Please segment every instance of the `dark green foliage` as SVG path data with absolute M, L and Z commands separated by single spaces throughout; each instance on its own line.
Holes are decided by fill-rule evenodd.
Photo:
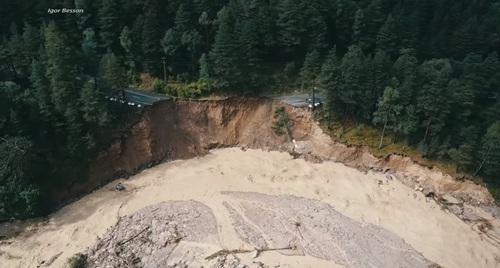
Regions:
M 291 139 L 291 131 L 292 123 L 293 123 L 289 118 L 287 113 L 284 107 L 280 107 L 275 110 L 274 115 L 275 122 L 274 122 L 272 127 L 275 133 L 280 136 L 286 135 L 287 139 Z
M 450 111 L 450 102 L 448 88 L 447 86 L 452 72 L 451 63 L 447 60 L 431 60 L 421 64 L 419 71 L 419 78 L 422 82 L 422 84 L 417 101 L 417 111 L 420 115 L 422 120 L 422 127 L 424 130 L 423 139 L 423 143 L 425 143 L 430 135 L 438 134 L 445 125 L 445 120 Z
M 379 100 L 377 105 L 377 109 L 373 116 L 373 123 L 377 125 L 382 125 L 383 127 L 379 147 L 382 148 L 384 136 L 387 130 L 394 130 L 395 125 L 398 120 L 399 115 L 403 108 L 400 103 L 400 99 L 399 92 L 394 88 L 389 86 L 385 88 L 382 96 Z
M 31 167 L 33 159 L 33 144 L 27 138 L 21 137 L 0 138 L 0 170 L 0 220 L 10 217 L 18 217 L 22 218 L 37 215 L 40 202 L 40 190 L 30 182 L 34 179 L 33 169 Z
M 484 173 L 490 176 L 497 176 L 500 172 L 500 122 L 496 122 L 489 127 L 487 131 L 482 140 L 482 144 L 480 152 L 480 156 L 481 162 L 478 168 L 477 173 L 484 169 Z
M 209 64 L 207 55 L 205 53 L 200 57 L 199 64 L 200 65 L 199 72 L 199 79 L 202 80 L 209 80 L 211 76 L 210 73 L 210 66 Z
M 330 122 L 338 112 L 338 108 L 340 105 L 339 93 L 340 87 L 341 77 L 342 73 L 340 67 L 340 62 L 337 56 L 336 48 L 333 48 L 328 55 L 323 63 L 319 77 L 320 86 L 325 95 L 326 99 L 326 107 L 327 115 Z
M 100 62 L 100 75 L 101 79 L 102 87 L 106 89 L 122 89 L 127 87 L 127 82 L 126 69 L 122 63 L 114 53 L 106 53 L 102 58 Z
M 302 87 L 308 89 L 318 84 L 317 78 L 321 70 L 322 63 L 321 60 L 320 55 L 317 50 L 315 50 L 308 53 L 305 58 L 304 62 L 300 71 L 300 76 Z
M 380 29 L 377 35 L 377 47 L 384 50 L 390 55 L 395 55 L 398 51 L 400 37 L 399 39 L 396 22 L 392 16 L 393 15 L 389 15 L 389 16 L 384 24 Z
M 99 27 L 99 34 L 102 48 L 105 50 L 110 49 L 116 49 L 118 42 L 118 37 L 120 33 L 117 29 L 120 29 L 120 4 L 119 0 L 103 0 L 100 8 L 99 9 L 98 23 Z
M 353 45 L 349 49 L 343 58 L 341 65 L 342 73 L 342 80 L 340 86 L 340 98 L 345 107 L 344 111 L 345 115 L 354 115 L 364 119 L 369 119 L 371 116 L 374 104 L 371 100 L 375 97 L 372 94 L 372 86 L 370 83 L 370 68 L 368 60 L 359 46 Z
M 38 214 L 50 204 L 44 203 L 49 192 L 61 190 L 86 176 L 88 162 L 117 135 L 120 121 L 126 121 L 127 112 L 105 102 L 104 92 L 135 84 L 141 73 L 163 77 L 163 57 L 166 61 L 167 82 L 155 82 L 157 92 L 190 98 L 217 92 L 232 94 L 266 94 L 273 90 L 309 90 L 317 86 L 323 93 L 326 117 L 331 124 L 335 120 L 376 125 L 393 140 L 419 146 L 426 156 L 451 161 L 463 172 L 477 173 L 492 182 L 498 181 L 498 125 L 500 115 L 500 7 L 494 0 L 465 1 L 309 0 L 251 0 L 194 1 L 124 0 L 64 0 L 57 3 L 85 9 L 85 13 L 78 16 L 47 16 L 47 8 L 53 7 L 53 1 L 21 1 L 3 6 L 0 22 L 0 140 L 2 148 L 1 217 L 23 217 Z M 286 114 L 277 112 L 277 121 L 285 127 Z M 19 144 L 21 151 L 11 144 Z
M 231 8 L 225 6 L 219 13 L 217 22 L 218 28 L 214 43 L 210 55 L 211 60 L 213 63 L 213 76 L 215 80 L 216 86 L 225 89 L 236 85 L 240 82 L 242 74 L 238 65 L 238 58 L 240 52 L 238 48 L 237 36 L 235 27 L 236 19 L 234 12 Z
M 83 120 L 87 123 L 92 125 L 96 127 L 103 127 L 110 122 L 110 117 L 105 106 L 104 105 L 102 100 L 103 98 L 102 94 L 99 91 L 96 86 L 95 81 L 88 81 L 83 87 L 80 96 L 80 109 L 82 113 Z
M 144 70 L 151 73 L 156 75 L 160 73 L 160 68 L 161 62 L 158 60 L 161 54 L 161 49 L 159 41 L 161 37 L 159 14 L 158 5 L 155 0 L 151 0 L 146 2 L 145 7 L 145 13 L 144 22 L 142 30 L 142 48 L 144 57 L 143 62 Z
M 72 256 L 73 257 L 68 258 L 66 267 L 69 268 L 86 268 L 87 266 L 87 256 L 83 254 L 79 253 L 76 254 Z

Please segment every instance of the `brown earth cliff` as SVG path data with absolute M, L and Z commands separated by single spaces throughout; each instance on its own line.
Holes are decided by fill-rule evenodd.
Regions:
M 327 160 L 339 162 L 366 171 L 370 170 L 384 172 L 390 177 L 399 179 L 414 189 L 425 193 L 446 203 L 461 218 L 474 220 L 482 217 L 467 214 L 467 206 L 481 206 L 491 217 L 498 217 L 498 210 L 492 197 L 484 187 L 468 181 L 459 181 L 438 170 L 419 165 L 407 157 L 392 155 L 379 159 L 370 154 L 367 148 L 359 147 L 351 147 L 335 142 L 321 130 L 309 110 L 290 106 L 270 99 L 256 98 L 229 98 L 222 100 L 206 100 L 202 101 L 172 100 L 163 101 L 144 109 L 141 119 L 133 126 L 128 134 L 112 144 L 109 149 L 101 153 L 90 165 L 89 178 L 86 182 L 75 185 L 71 190 L 54 197 L 59 200 L 68 200 L 73 195 L 86 193 L 115 178 L 127 176 L 161 162 L 176 159 L 185 159 L 206 154 L 211 149 L 222 147 L 256 148 L 270 150 L 289 151 L 308 160 L 320 161 Z M 274 112 L 277 107 L 285 107 L 290 119 L 293 123 L 292 132 L 293 143 L 283 136 L 276 135 L 273 130 Z

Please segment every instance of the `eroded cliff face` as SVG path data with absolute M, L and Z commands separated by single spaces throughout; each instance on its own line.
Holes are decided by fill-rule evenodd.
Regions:
M 150 165 L 167 160 L 184 159 L 205 154 L 211 149 L 219 147 L 235 146 L 276 149 L 284 143 L 285 139 L 274 134 L 271 127 L 276 104 L 269 100 L 247 99 L 230 99 L 218 101 L 165 101 L 148 108 L 144 113 L 142 120 L 132 127 L 129 135 L 121 140 L 114 143 L 109 150 L 101 153 L 91 166 L 90 181 L 101 181 L 106 178 L 124 174 L 131 174 Z
M 96 159 L 90 163 L 89 180 L 72 186 L 68 191 L 55 193 L 55 203 L 65 200 L 72 199 L 72 196 L 84 194 L 115 178 L 128 176 L 134 174 L 143 169 L 164 161 L 179 159 L 185 159 L 206 154 L 212 148 L 237 146 L 251 148 L 259 148 L 273 150 L 286 150 L 291 145 L 286 143 L 288 138 L 276 135 L 272 129 L 274 112 L 277 107 L 284 105 L 268 99 L 246 98 L 231 98 L 223 100 L 191 101 L 177 100 L 169 100 L 157 103 L 153 106 L 146 107 L 140 120 L 132 127 L 127 135 L 116 141 L 106 150 L 100 153 Z M 296 125 L 293 135 L 301 139 L 307 139 L 312 127 L 309 112 L 297 110 L 289 113 Z M 289 106 L 288 110 L 295 110 Z
M 464 213 L 463 203 L 478 206 L 486 206 L 497 211 L 493 198 L 484 187 L 468 181 L 459 181 L 438 170 L 419 165 L 407 157 L 394 155 L 381 159 L 374 157 L 367 148 L 347 146 L 336 142 L 326 135 L 314 120 L 310 110 L 292 107 L 280 102 L 261 98 L 230 98 L 223 100 L 191 101 L 177 100 L 163 101 L 145 109 L 141 119 L 131 129 L 128 135 L 114 142 L 107 150 L 103 152 L 91 163 L 88 180 L 57 196 L 58 200 L 67 200 L 76 194 L 84 194 L 115 178 L 128 176 L 163 161 L 179 159 L 186 159 L 206 154 L 211 149 L 222 147 L 235 147 L 287 151 L 304 158 L 317 161 L 328 160 L 339 162 L 365 171 L 384 172 L 390 177 L 396 178 L 416 190 L 425 192 L 434 196 L 458 199 L 459 207 L 455 208 L 456 213 Z M 285 136 L 277 136 L 272 128 L 274 121 L 274 113 L 277 107 L 284 107 L 292 123 L 292 141 Z

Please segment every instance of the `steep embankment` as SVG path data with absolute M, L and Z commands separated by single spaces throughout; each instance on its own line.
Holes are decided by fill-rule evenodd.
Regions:
M 314 121 L 309 111 L 266 99 L 236 99 L 215 101 L 165 101 L 145 109 L 140 121 L 132 127 L 129 134 L 113 144 L 92 163 L 89 180 L 56 197 L 64 200 L 76 193 L 82 194 L 117 177 L 134 174 L 145 168 L 166 160 L 185 159 L 203 155 L 218 147 L 242 147 L 216 151 L 205 157 L 162 164 L 122 181 L 126 189 L 122 192 L 113 191 L 115 181 L 52 214 L 48 218 L 27 226 L 18 236 L 0 242 L 0 261 L 11 267 L 49 266 L 60 267 L 68 257 L 78 252 L 86 252 L 91 266 L 139 263 L 164 266 L 168 264 L 234 267 L 241 261 L 251 267 L 263 267 L 260 263 L 293 267 L 363 267 L 372 265 L 382 267 L 413 267 L 440 264 L 449 267 L 496 267 L 500 259 L 500 222 L 494 215 L 497 208 L 486 189 L 470 182 L 460 182 L 439 171 L 417 165 L 411 159 L 399 156 L 377 159 L 364 148 L 346 146 L 332 141 Z M 272 129 L 275 109 L 284 105 L 292 123 L 291 139 L 276 135 Z M 207 257 L 222 249 L 234 250 L 212 258 Z M 253 258 L 250 253 L 255 248 L 267 251 Z M 293 154 L 271 152 L 264 150 L 275 150 Z
M 166 160 L 185 159 L 205 154 L 212 148 L 239 146 L 247 148 L 258 148 L 268 150 L 293 151 L 310 160 L 333 160 L 365 171 L 370 170 L 389 172 L 409 186 L 437 198 L 443 198 L 459 216 L 467 211 L 462 205 L 482 206 L 490 213 L 499 214 L 492 197 L 484 187 L 468 181 L 458 181 L 439 170 L 421 166 L 407 157 L 392 155 L 380 160 L 372 155 L 367 148 L 351 147 L 337 143 L 327 136 L 314 121 L 310 112 L 306 109 L 292 107 L 274 100 L 255 98 L 232 98 L 223 100 L 191 101 L 164 101 L 146 109 L 140 121 L 131 128 L 129 135 L 116 142 L 106 151 L 102 153 L 91 163 L 89 181 L 76 185 L 70 191 L 54 194 L 56 200 L 67 199 L 77 193 L 84 193 L 99 186 L 113 178 L 131 175 L 143 169 Z M 292 144 L 286 137 L 276 135 L 272 128 L 274 112 L 276 108 L 284 105 L 292 123 L 292 138 L 296 141 Z

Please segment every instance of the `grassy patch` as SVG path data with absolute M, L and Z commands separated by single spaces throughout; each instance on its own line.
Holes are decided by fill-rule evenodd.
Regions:
M 363 124 L 356 125 L 355 123 L 346 123 L 344 124 L 336 123 L 329 126 L 323 123 L 322 127 L 332 137 L 337 141 L 348 145 L 361 146 L 365 146 L 369 148 L 371 153 L 377 157 L 382 158 L 392 154 L 404 155 L 409 157 L 418 163 L 425 166 L 430 167 L 436 166 L 445 172 L 453 175 L 457 175 L 457 169 L 455 165 L 451 163 L 424 158 L 417 148 L 410 146 L 403 141 L 399 141 L 395 136 L 390 134 L 386 135 L 383 141 L 383 146 L 379 149 L 378 147 L 380 140 L 381 131 L 375 127 Z
M 394 135 L 389 134 L 384 138 L 382 148 L 378 148 L 380 140 L 381 130 L 369 125 L 352 123 L 353 122 L 342 123 L 336 122 L 329 126 L 325 121 L 321 125 L 324 131 L 330 135 L 336 141 L 347 145 L 356 146 L 366 146 L 374 156 L 381 158 L 394 154 L 410 157 L 414 161 L 421 165 L 428 167 L 434 167 L 438 168 L 445 173 L 455 177 L 460 175 L 457 171 L 457 166 L 453 163 L 440 160 L 435 160 L 423 157 L 421 153 L 417 148 L 397 139 Z M 500 183 L 489 183 L 478 177 L 466 176 L 474 182 L 486 186 L 498 204 L 500 205 Z

